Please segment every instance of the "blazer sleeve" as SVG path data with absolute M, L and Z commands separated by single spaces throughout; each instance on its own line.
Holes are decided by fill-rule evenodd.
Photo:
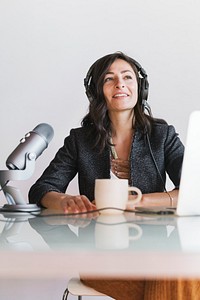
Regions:
M 179 188 L 182 166 L 184 151 L 184 147 L 182 143 L 179 138 L 178 134 L 176 133 L 175 128 L 171 125 L 168 126 L 168 131 L 166 136 L 165 145 L 165 164 L 167 173 L 169 177 L 174 184 L 175 188 Z
M 75 140 L 73 136 L 73 131 L 69 136 L 65 138 L 63 146 L 59 149 L 54 158 L 46 169 L 41 176 L 30 189 L 29 194 L 29 203 L 36 203 L 41 206 L 40 202 L 42 197 L 48 192 L 55 191 L 63 193 L 66 191 L 67 187 L 72 179 L 74 178 L 77 173 L 77 152 Z

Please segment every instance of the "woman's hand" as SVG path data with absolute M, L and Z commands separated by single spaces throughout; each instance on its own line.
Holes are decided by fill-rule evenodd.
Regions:
M 41 203 L 44 207 L 49 208 L 47 209 L 59 210 L 63 211 L 65 213 L 73 213 L 86 212 L 91 211 L 96 209 L 96 206 L 92 203 L 90 201 L 86 196 L 82 195 L 77 195 L 75 196 L 56 192 L 52 191 L 47 193 L 46 193 L 44 197 L 42 198 Z
M 178 195 L 179 190 L 178 189 L 174 189 L 174 190 L 166 192 L 155 193 L 147 194 L 143 194 L 142 196 L 142 200 L 136 205 L 139 206 L 175 206 L 177 205 Z
M 65 195 L 62 200 L 61 203 L 61 209 L 66 213 L 71 213 L 86 212 L 91 211 L 96 209 L 96 206 L 90 202 L 88 198 L 86 196 L 82 195 L 73 196 L 69 195 Z

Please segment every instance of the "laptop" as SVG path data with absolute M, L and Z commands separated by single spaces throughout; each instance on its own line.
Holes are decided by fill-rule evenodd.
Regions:
M 200 111 L 193 111 L 190 116 L 188 125 L 186 141 L 182 169 L 180 185 L 179 190 L 178 202 L 177 207 L 161 207 L 157 206 L 151 207 L 136 207 L 136 212 L 140 213 L 144 213 L 167 214 L 175 214 L 178 216 L 191 216 L 200 215 Z

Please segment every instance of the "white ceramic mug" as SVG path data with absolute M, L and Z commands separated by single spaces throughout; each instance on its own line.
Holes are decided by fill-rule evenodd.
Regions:
M 101 249 L 124 249 L 129 247 L 129 242 L 131 241 L 138 240 L 142 235 L 142 230 L 140 226 L 136 224 L 131 223 L 127 223 L 127 222 L 123 214 L 117 215 L 101 215 L 97 218 L 95 226 L 95 244 L 96 248 Z M 129 231 L 130 227 L 131 228 L 135 229 L 130 234 Z
M 128 180 L 126 179 L 96 179 L 95 182 L 95 201 L 97 209 L 100 209 L 100 213 L 103 214 L 116 214 L 123 213 L 123 210 L 125 210 L 127 206 L 127 204 L 134 204 L 138 203 L 141 199 L 142 198 L 142 194 L 140 190 L 136 187 L 129 187 L 128 184 Z M 129 191 L 133 191 L 137 193 L 137 194 L 134 199 L 129 199 Z M 116 209 L 111 209 L 111 208 L 115 208 Z

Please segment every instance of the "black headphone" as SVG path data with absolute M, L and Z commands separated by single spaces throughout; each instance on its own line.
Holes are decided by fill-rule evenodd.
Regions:
M 138 62 L 131 58 L 132 59 L 129 58 L 133 64 L 136 68 L 138 73 L 139 82 L 138 86 L 139 84 L 138 98 L 141 104 L 143 112 L 145 109 L 149 112 L 147 113 L 150 113 L 150 107 L 148 103 L 147 102 L 148 95 L 149 85 L 147 77 L 147 74 L 140 64 Z M 96 65 L 99 61 L 101 58 L 94 63 L 93 64 L 88 71 L 86 76 L 84 80 L 84 85 L 86 94 L 90 102 L 92 102 L 95 97 L 95 92 L 94 87 L 92 83 L 92 80 L 94 69 Z

